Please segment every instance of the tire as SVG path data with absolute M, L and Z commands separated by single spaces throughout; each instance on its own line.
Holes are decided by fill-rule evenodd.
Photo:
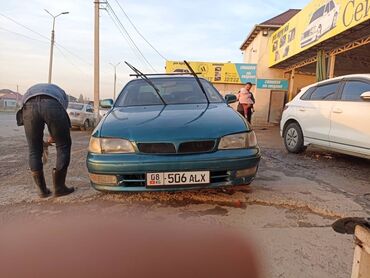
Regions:
M 83 126 L 81 128 L 82 131 L 85 131 L 89 129 L 90 125 L 90 124 L 88 119 L 87 118 L 84 122 Z
M 304 140 L 303 133 L 298 123 L 294 122 L 290 123 L 284 130 L 284 144 L 288 152 L 297 154 L 302 152 L 305 151 L 306 147 L 304 145 Z

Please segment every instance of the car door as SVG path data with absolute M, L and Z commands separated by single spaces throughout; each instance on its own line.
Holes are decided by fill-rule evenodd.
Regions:
M 331 117 L 330 144 L 333 147 L 348 151 L 370 155 L 370 101 L 366 101 L 361 98 L 362 93 L 370 91 L 370 80 L 360 79 L 356 80 L 348 80 L 344 81 L 341 94 L 340 101 L 336 102 L 333 108 Z
M 94 123 L 94 114 L 93 107 L 91 105 L 87 105 L 86 109 L 86 113 L 88 120 L 89 118 L 90 123 Z
M 338 96 L 339 81 L 322 84 L 307 92 L 308 94 L 303 95 L 300 107 L 297 108 L 297 113 L 302 130 L 306 141 L 315 144 L 323 146 L 329 146 L 330 117 L 333 106 L 337 100 Z

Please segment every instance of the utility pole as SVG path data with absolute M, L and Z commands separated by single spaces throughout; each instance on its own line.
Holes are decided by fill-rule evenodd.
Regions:
M 16 97 L 16 106 L 17 108 L 19 103 L 18 102 L 19 90 L 19 86 L 17 83 L 17 89 L 16 94 L 17 92 Z
M 99 119 L 99 112 L 100 90 L 100 63 L 99 54 L 100 56 L 99 47 L 99 24 L 100 18 L 99 20 L 100 12 L 100 4 L 99 0 L 94 0 L 95 9 L 94 20 L 94 105 L 95 119 Z
M 63 12 L 55 16 L 49 12 L 49 11 L 45 9 L 45 10 L 48 14 L 52 16 L 53 20 L 51 35 L 51 44 L 50 51 L 49 66 L 48 83 L 51 83 L 52 75 L 53 55 L 53 52 L 55 40 L 55 20 L 58 16 L 66 14 L 69 14 L 69 12 Z
M 116 73 L 117 66 L 122 62 L 118 62 L 120 63 L 114 64 L 110 63 L 114 69 L 114 85 L 113 98 L 115 101 L 116 97 L 116 82 L 117 78 Z

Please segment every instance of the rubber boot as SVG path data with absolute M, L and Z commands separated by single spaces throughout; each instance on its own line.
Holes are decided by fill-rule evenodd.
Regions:
M 53 179 L 54 189 L 55 187 L 54 195 L 55 197 L 59 197 L 67 195 L 72 193 L 76 190 L 72 187 L 70 188 L 65 185 L 66 176 L 67 174 L 67 169 L 59 170 L 59 171 L 54 168 L 53 171 Z
M 51 191 L 47 188 L 44 176 L 43 170 L 39 171 L 33 171 L 32 173 L 33 179 L 35 183 L 39 189 L 39 194 L 40 198 L 46 198 L 50 196 L 51 195 Z

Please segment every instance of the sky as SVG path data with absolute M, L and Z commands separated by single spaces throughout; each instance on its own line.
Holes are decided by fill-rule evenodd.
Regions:
M 283 1 L 273 0 L 258 1 L 254 0 L 231 0 L 225 1 L 203 0 L 173 0 L 169 1 L 129 0 L 108 0 L 109 4 L 151 66 L 147 64 L 140 55 L 122 34 L 112 20 L 107 10 L 100 10 L 100 32 L 101 98 L 111 98 L 113 94 L 113 68 L 111 64 L 121 63 L 117 68 L 117 90 L 119 91 L 129 79 L 130 70 L 122 62 L 129 62 L 144 72 L 153 72 L 152 66 L 157 72 L 164 72 L 165 60 L 152 49 L 136 32 L 118 5 L 117 1 L 143 36 L 168 60 L 208 61 L 213 62 L 243 62 L 243 57 L 239 47 L 254 26 L 291 8 L 303 8 L 310 0 Z M 56 18 L 55 39 L 57 44 L 54 50 L 54 58 L 52 82 L 63 88 L 68 93 L 78 98 L 81 93 L 85 98 L 93 99 L 93 62 L 94 0 L 14 0 L 10 1 L 0 0 L 2 2 L 0 14 L 0 89 L 7 88 L 16 91 L 18 84 L 19 92 L 23 94 L 33 84 L 47 82 L 48 74 L 50 43 L 50 34 L 52 26 L 52 18 L 44 9 L 55 15 L 65 11 L 70 13 Z M 15 23 L 11 19 L 28 28 L 27 29 Z

